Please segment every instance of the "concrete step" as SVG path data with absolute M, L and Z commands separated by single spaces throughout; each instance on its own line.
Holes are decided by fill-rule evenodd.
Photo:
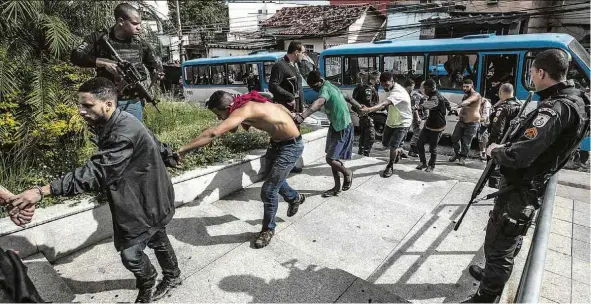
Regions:
M 56 303 L 70 302 L 74 301 L 75 295 L 49 262 L 42 253 L 38 253 L 23 260 L 23 263 L 28 267 L 28 274 L 43 300 Z

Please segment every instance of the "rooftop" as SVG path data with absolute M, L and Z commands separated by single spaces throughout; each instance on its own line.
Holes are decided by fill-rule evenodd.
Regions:
M 386 17 L 371 5 L 361 4 L 363 5 L 315 5 L 300 7 L 285 7 L 280 10 L 270 18 L 261 23 L 261 27 L 266 28 L 281 28 L 275 35 L 312 35 L 320 36 L 340 33 L 345 30 L 356 21 L 365 13 L 369 11 L 373 14 L 385 19 Z

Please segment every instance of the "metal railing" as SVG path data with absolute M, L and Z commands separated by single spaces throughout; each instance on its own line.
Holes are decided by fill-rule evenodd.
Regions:
M 544 195 L 543 202 L 536 221 L 536 228 L 534 232 L 532 240 L 520 281 L 514 303 L 539 303 L 541 288 L 545 266 L 549 238 L 551 230 L 551 223 L 557 184 L 558 172 L 549 179 Z

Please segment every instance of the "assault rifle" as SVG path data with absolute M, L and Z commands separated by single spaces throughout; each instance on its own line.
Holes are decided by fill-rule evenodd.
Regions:
M 482 191 L 496 166 L 491 158 L 488 162 L 472 193 L 470 201 L 463 211 L 463 213 L 457 221 L 454 227 L 454 231 L 457 231 L 469 209 L 475 203 L 493 198 L 513 190 L 511 186 L 504 188 L 500 190 L 479 198 L 477 197 Z M 526 100 L 523 104 L 516 118 L 518 122 L 510 125 L 505 132 L 500 143 L 500 144 L 504 144 L 515 130 L 521 126 L 521 120 L 527 106 L 533 98 L 534 92 L 530 91 Z
M 145 106 L 145 102 L 151 103 L 156 109 L 160 113 L 161 113 L 157 106 L 158 101 L 150 94 L 141 82 L 143 80 L 138 70 L 130 62 L 123 60 L 109 42 L 105 35 L 101 38 L 112 54 L 115 58 L 117 62 L 118 67 L 123 72 L 122 79 L 118 87 L 122 88 L 121 91 L 128 89 L 133 90 L 139 93 L 139 96 L 142 101 L 142 106 Z

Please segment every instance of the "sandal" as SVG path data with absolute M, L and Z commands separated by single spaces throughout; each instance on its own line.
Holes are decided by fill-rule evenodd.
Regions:
M 338 196 L 338 194 L 341 192 L 338 190 L 333 188 L 333 189 L 328 190 L 322 193 L 324 194 L 320 195 L 325 198 L 327 197 Z
M 350 189 L 352 184 L 353 177 L 353 173 L 350 169 L 349 171 L 349 175 L 344 177 L 344 183 L 343 181 L 342 191 L 346 191 Z

